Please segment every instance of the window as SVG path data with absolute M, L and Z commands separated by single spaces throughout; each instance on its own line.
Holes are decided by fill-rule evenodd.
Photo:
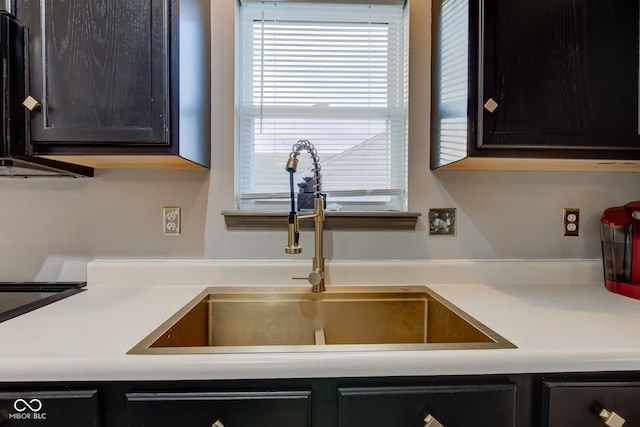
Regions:
M 289 205 L 289 177 L 285 165 L 292 146 L 300 139 L 309 140 L 317 149 L 321 161 L 323 185 L 328 204 L 336 203 L 346 210 L 406 210 L 407 184 L 408 13 L 400 6 L 336 5 L 278 2 L 250 3 L 241 4 L 238 51 L 236 175 L 236 196 L 238 209 L 286 210 Z M 295 179 L 297 184 L 311 174 L 311 158 L 303 152 Z

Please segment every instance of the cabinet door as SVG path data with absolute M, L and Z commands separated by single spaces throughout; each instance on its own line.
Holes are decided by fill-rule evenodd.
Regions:
M 28 427 L 32 426 L 47 427 L 68 427 L 72 426 L 95 427 L 100 426 L 98 408 L 98 392 L 94 390 L 81 390 L 75 391 L 65 390 L 63 391 L 32 391 L 0 392 L 0 425 L 4 427 Z
M 265 391 L 263 392 L 218 392 L 132 393 L 127 394 L 128 427 L 152 426 L 157 427 L 173 427 L 177 426 L 194 427 L 302 427 L 310 425 L 310 391 Z
M 484 0 L 482 42 L 484 49 L 481 53 L 479 97 L 477 105 L 482 130 L 478 143 L 479 148 L 512 148 L 578 147 L 585 151 L 594 148 L 629 149 L 640 149 L 638 112 L 639 30 L 639 2 L 635 0 L 604 2 L 597 0 L 566 1 L 550 0 Z M 496 102 L 495 110 L 482 107 L 490 99 Z
M 42 106 L 31 112 L 31 145 L 88 145 L 167 144 L 168 114 L 169 0 L 78 0 L 56 1 L 25 0 L 20 7 L 25 23 L 29 29 L 30 93 Z
M 635 426 L 640 424 L 640 383 L 636 382 L 566 382 L 546 381 L 543 387 L 544 395 L 543 420 L 542 425 L 548 427 L 602 427 L 607 425 L 599 415 L 603 409 L 626 420 L 624 426 Z
M 434 420 L 431 425 L 436 426 L 440 424 L 446 427 L 469 426 L 513 427 L 515 423 L 515 403 L 516 389 L 515 384 L 493 385 L 469 385 L 412 387 L 346 388 L 339 389 L 339 418 L 341 427 L 423 427 L 429 423 L 425 420 L 429 415 Z

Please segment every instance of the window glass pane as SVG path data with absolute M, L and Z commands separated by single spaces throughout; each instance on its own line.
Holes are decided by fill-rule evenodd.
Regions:
M 321 159 L 323 186 L 329 203 L 339 203 L 348 209 L 406 210 L 406 112 L 407 98 L 406 65 L 406 20 L 401 7 L 337 6 L 294 4 L 252 4 L 242 5 L 239 50 L 240 76 L 238 90 L 237 200 L 240 209 L 272 209 L 281 204 L 286 210 L 289 187 L 285 164 L 293 143 L 306 138 L 316 147 Z M 295 182 L 302 182 L 304 176 L 310 176 L 311 160 L 302 155 Z

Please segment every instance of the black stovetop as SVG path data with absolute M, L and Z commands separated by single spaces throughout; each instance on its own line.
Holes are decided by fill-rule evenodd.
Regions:
M 84 290 L 87 282 L 0 282 L 0 322 L 4 321 L 60 300 Z

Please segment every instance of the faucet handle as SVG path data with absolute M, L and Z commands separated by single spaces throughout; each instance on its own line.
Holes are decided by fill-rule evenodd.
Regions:
M 310 284 L 314 286 L 317 286 L 321 284 L 324 278 L 323 272 L 315 270 L 309 274 L 307 278 Z
M 319 285 L 324 277 L 322 273 L 318 271 L 312 271 L 308 276 L 304 277 L 292 277 L 292 280 L 307 280 L 310 284 L 315 285 Z
M 324 283 L 324 276 L 323 272 L 318 270 L 313 270 L 315 271 L 310 272 L 307 277 L 292 277 L 292 280 L 307 280 L 312 286 L 312 292 L 322 292 L 325 290 Z

